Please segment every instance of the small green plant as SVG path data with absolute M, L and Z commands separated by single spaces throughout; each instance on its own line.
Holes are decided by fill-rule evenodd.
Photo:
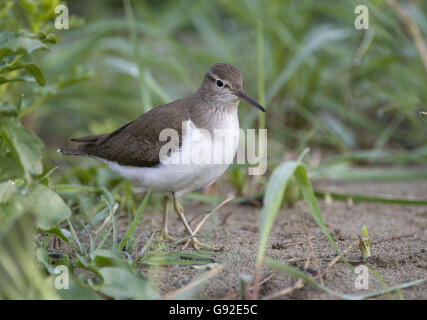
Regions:
M 363 225 L 362 228 L 362 233 L 361 237 L 359 234 L 359 248 L 362 254 L 363 258 L 363 260 L 365 260 L 371 256 L 371 239 L 369 238 L 367 229 L 365 225 Z

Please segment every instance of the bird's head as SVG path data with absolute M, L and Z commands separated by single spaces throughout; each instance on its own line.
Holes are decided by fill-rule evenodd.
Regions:
M 199 90 L 205 100 L 212 104 L 224 106 L 238 102 L 239 99 L 244 100 L 265 113 L 265 109 L 256 101 L 246 94 L 243 90 L 243 80 L 240 71 L 235 67 L 229 64 L 223 63 L 218 63 L 209 68 L 205 75 L 203 82 Z

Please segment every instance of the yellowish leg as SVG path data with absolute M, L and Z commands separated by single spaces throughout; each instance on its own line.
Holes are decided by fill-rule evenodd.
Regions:
M 173 194 L 174 206 L 175 211 L 182 222 L 187 232 L 192 236 L 194 236 L 194 234 L 186 219 L 184 215 L 184 210 L 179 199 L 177 199 Z M 198 250 L 205 248 L 206 249 L 212 250 L 214 249 L 210 247 L 205 245 L 200 242 L 194 237 L 191 238 L 191 239 L 193 247 Z
M 171 237 L 168 233 L 168 205 L 170 198 L 169 196 L 165 196 L 164 199 L 163 206 L 164 204 L 163 219 L 161 233 L 161 238 L 164 240 L 173 242 L 177 241 L 177 240 Z

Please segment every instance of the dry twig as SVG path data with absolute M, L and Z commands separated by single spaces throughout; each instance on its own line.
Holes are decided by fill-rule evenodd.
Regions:
M 205 216 L 201 221 L 196 228 L 193 233 L 193 236 L 195 236 L 198 232 L 207 219 L 214 213 L 223 206 L 228 203 L 234 199 L 234 196 L 231 196 L 222 202 Z M 185 244 L 183 247 L 183 249 L 187 248 L 190 243 L 191 243 L 191 239 L 189 239 Z

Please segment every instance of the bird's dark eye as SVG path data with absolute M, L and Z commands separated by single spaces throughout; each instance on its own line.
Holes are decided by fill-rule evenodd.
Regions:
M 218 79 L 217 81 L 216 79 L 216 85 L 219 87 L 223 87 L 224 85 L 223 81 L 222 81 Z

